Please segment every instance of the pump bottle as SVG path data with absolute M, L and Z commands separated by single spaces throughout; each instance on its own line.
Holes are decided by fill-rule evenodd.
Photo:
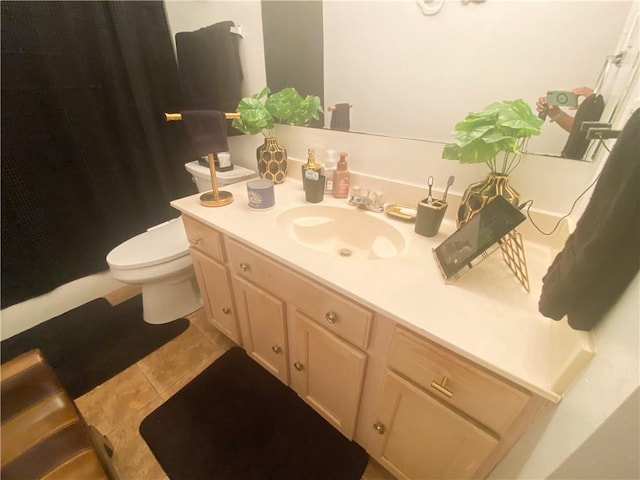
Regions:
M 303 188 L 304 190 L 304 179 L 310 177 L 306 177 L 307 171 L 316 172 L 314 173 L 310 173 L 311 177 L 315 177 L 316 179 L 320 175 L 323 168 L 322 164 L 316 162 L 315 155 L 315 149 L 309 147 L 308 152 L 308 158 L 307 163 L 302 165 L 302 170 Z
M 339 154 L 340 158 L 337 164 L 336 170 L 333 175 L 333 188 L 332 193 L 335 198 L 346 198 L 348 197 L 350 182 L 350 173 L 348 170 L 348 166 L 346 158 L 348 153 L 342 152 Z
M 336 151 L 332 149 L 328 149 L 324 169 L 324 173 L 326 178 L 325 183 L 325 194 L 333 194 L 333 177 L 336 170 L 337 159 L 336 158 Z

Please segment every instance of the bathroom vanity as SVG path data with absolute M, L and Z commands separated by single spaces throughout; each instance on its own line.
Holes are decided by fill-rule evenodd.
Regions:
M 437 237 L 427 238 L 413 233 L 413 224 L 399 222 L 379 213 L 368 212 L 329 197 L 317 206 L 305 203 L 301 182 L 291 179 L 275 188 L 276 206 L 268 211 L 255 211 L 248 207 L 244 182 L 225 188 L 233 194 L 236 202 L 221 208 L 201 207 L 198 194 L 171 202 L 182 214 L 208 319 L 274 376 L 292 389 L 340 432 L 364 447 L 368 453 L 398 478 L 484 478 L 505 455 L 544 407 L 560 401 L 565 390 L 594 354 L 590 336 L 540 316 L 537 311 L 541 279 L 556 252 L 549 245 L 525 242 L 532 292 L 527 293 L 496 253 L 454 285 L 445 285 L 431 251 L 456 229 L 454 223 L 446 219 Z M 341 241 L 349 244 L 350 256 L 339 255 Z

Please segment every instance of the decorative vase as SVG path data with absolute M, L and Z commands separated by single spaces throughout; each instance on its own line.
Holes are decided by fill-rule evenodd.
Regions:
M 464 192 L 457 215 L 457 226 L 459 227 L 470 220 L 474 216 L 488 203 L 497 196 L 502 196 L 512 204 L 517 207 L 519 205 L 520 195 L 509 183 L 510 179 L 508 175 L 489 173 L 484 180 L 471 184 Z
M 267 137 L 264 144 L 259 147 L 256 152 L 258 167 L 258 171 L 260 178 L 272 180 L 274 184 L 280 184 L 284 182 L 287 174 L 287 156 L 286 149 L 279 145 L 275 137 Z

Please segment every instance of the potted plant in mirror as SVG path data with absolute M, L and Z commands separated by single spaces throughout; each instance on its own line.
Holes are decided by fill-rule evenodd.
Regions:
M 442 155 L 444 159 L 457 160 L 461 163 L 485 163 L 490 171 L 485 179 L 469 186 L 464 192 L 457 215 L 457 223 L 459 227 L 468 221 L 491 200 L 499 195 L 505 197 L 513 206 L 518 206 L 520 198 L 518 193 L 510 185 L 510 175 L 519 164 L 531 136 L 539 135 L 543 121 L 535 115 L 529 106 L 521 99 L 492 103 L 479 112 L 468 114 L 465 119 L 456 124 L 452 133 L 454 143 L 445 146 Z
M 237 108 L 240 118 L 234 119 L 232 126 L 244 133 L 254 135 L 262 132 L 266 141 L 257 150 L 258 171 L 261 178 L 271 179 L 276 185 L 284 182 L 287 172 L 287 150 L 278 144 L 274 130 L 275 123 L 279 123 L 300 126 L 306 125 L 311 119 L 318 119 L 322 110 L 319 97 L 309 95 L 304 98 L 291 86 L 273 94 L 267 86 L 262 91 L 249 97 L 242 98 Z

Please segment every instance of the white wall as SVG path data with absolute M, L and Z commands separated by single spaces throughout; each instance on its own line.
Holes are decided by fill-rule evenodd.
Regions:
M 640 478 L 640 423 L 640 389 L 636 389 L 612 415 L 598 428 L 596 432 L 565 460 L 561 466 L 548 478 L 556 480 L 572 478 L 579 478 L 584 480 L 621 479 L 636 479 Z M 624 438 L 625 442 L 620 442 L 619 438 Z

